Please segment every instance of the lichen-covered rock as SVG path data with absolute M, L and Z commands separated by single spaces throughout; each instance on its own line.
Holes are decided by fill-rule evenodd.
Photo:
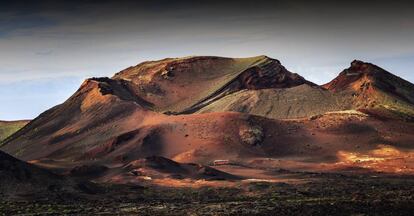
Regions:
M 239 133 L 240 138 L 242 141 L 244 143 L 248 145 L 255 146 L 260 145 L 263 140 L 264 136 L 264 134 L 263 129 L 259 126 L 245 126 L 240 128 Z

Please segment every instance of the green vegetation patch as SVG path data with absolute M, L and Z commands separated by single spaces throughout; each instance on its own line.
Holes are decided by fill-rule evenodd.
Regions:
M 0 121 L 0 142 L 1 142 L 8 137 L 23 127 L 29 122 L 27 121 Z

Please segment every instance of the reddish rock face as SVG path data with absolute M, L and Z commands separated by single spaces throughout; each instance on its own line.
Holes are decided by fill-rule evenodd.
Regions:
M 306 84 L 315 85 L 302 77 L 295 73 L 292 73 L 282 66 L 278 60 L 272 60 L 265 65 L 261 67 L 254 67 L 247 70 L 241 74 L 237 81 L 241 83 L 241 89 L 253 89 L 255 90 L 259 89 L 278 88 L 287 88 L 294 87 L 299 85 Z
M 322 86 L 325 88 L 332 91 L 336 91 L 336 92 L 348 89 L 352 87 L 352 84 L 359 80 L 363 77 L 366 76 L 372 72 L 374 67 L 373 65 L 369 64 L 363 62 L 358 60 L 354 60 L 351 64 L 351 66 L 340 73 L 335 79 L 328 83 Z

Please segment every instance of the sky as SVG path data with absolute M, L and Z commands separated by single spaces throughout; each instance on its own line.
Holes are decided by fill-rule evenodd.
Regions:
M 17 0 L 7 1 L 1 0 L 0 5 L 0 120 L 33 119 L 44 111 L 64 101 L 78 89 L 83 80 L 89 77 L 111 76 L 118 71 L 146 60 L 154 60 L 170 57 L 179 57 L 193 55 L 206 55 L 236 57 L 246 57 L 265 55 L 280 60 L 287 69 L 303 76 L 310 81 L 320 84 L 328 82 L 349 65 L 352 60 L 357 59 L 373 63 L 409 81 L 414 83 L 414 6 L 410 1 L 353 1 L 329 1 L 279 0 L 199 1 L 194 0 L 174 1 L 169 0 L 137 1 L 82 0 L 62 1 Z

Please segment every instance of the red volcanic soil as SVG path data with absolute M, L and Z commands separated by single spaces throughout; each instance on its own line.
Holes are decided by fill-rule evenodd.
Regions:
M 285 152 L 282 157 L 270 157 L 272 160 L 256 159 L 251 162 L 261 167 L 268 167 L 270 163 L 275 167 L 291 170 L 312 171 L 344 171 L 348 170 L 353 171 L 353 168 L 358 168 L 363 172 L 378 172 L 408 174 L 413 174 L 413 150 L 412 141 L 414 137 L 412 133 L 414 129 L 414 123 L 406 123 L 396 120 L 380 120 L 361 113 L 351 113 L 341 112 L 337 113 L 330 113 L 320 116 L 315 119 L 304 120 L 300 120 L 300 126 L 306 129 L 307 134 L 311 133 L 311 139 L 302 139 L 299 143 L 300 147 L 298 146 L 293 154 Z M 303 136 L 303 131 L 297 134 Z
M 175 116 L 152 116 L 141 123 L 140 128 L 127 132 L 105 142 L 82 148 L 84 151 L 74 151 L 73 155 L 69 155 L 67 150 L 63 150 L 61 155 L 54 153 L 48 155 L 35 162 L 41 165 L 58 168 L 70 168 L 84 164 L 98 164 L 117 169 L 140 159 L 154 155 L 158 155 L 169 158 L 182 163 L 190 163 L 211 164 L 213 160 L 224 159 L 229 160 L 238 166 L 247 166 L 255 169 L 274 168 L 280 168 L 297 171 L 343 171 L 351 167 L 358 167 L 368 172 L 382 172 L 413 173 L 412 145 L 414 124 L 390 120 L 385 123 L 362 113 L 331 113 L 313 119 L 291 120 L 274 120 L 237 113 L 209 113 L 211 114 Z M 383 157 L 377 152 L 384 152 L 384 159 L 377 159 Z M 391 162 L 398 157 L 398 163 Z M 66 146 L 77 145 L 68 143 Z M 169 173 L 175 173 L 173 168 Z M 391 149 L 391 154 L 386 153 Z

